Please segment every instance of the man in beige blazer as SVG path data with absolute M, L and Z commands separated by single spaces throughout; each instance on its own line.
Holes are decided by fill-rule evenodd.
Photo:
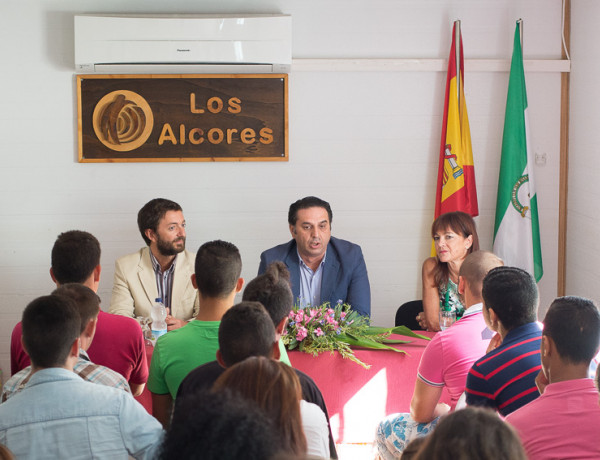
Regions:
M 157 198 L 147 203 L 138 213 L 138 227 L 147 246 L 134 253 L 119 258 L 115 264 L 114 284 L 109 312 L 132 317 L 151 317 L 151 308 L 156 298 L 161 297 L 169 312 L 166 319 L 169 331 L 183 326 L 198 313 L 198 295 L 191 283 L 191 277 L 194 272 L 195 254 L 185 250 L 186 234 L 185 229 L 185 221 L 181 207 L 173 201 Z

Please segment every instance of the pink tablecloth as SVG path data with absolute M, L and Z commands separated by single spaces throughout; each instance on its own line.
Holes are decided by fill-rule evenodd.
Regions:
M 333 434 L 337 443 L 372 443 L 375 430 L 379 421 L 389 414 L 397 412 L 408 412 L 416 378 L 417 369 L 422 354 L 428 342 L 422 339 L 410 339 L 411 343 L 397 346 L 408 354 L 377 350 L 356 350 L 355 355 L 371 366 L 368 370 L 353 362 L 343 358 L 337 353 L 333 355 L 325 353 L 316 357 L 297 351 L 288 352 L 292 366 L 311 376 L 322 391 L 329 412 Z M 449 397 L 444 390 L 442 401 L 449 402 Z M 430 337 L 433 333 L 422 333 Z M 398 335 L 397 339 L 407 339 Z

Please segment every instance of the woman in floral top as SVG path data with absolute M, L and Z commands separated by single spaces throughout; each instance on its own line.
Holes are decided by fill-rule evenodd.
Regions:
M 456 311 L 458 319 L 465 310 L 458 293 L 458 275 L 462 263 L 468 254 L 479 249 L 479 242 L 475 224 L 471 216 L 462 212 L 450 212 L 440 216 L 432 223 L 432 235 L 437 255 L 424 260 L 422 271 L 423 295 L 423 311 L 417 315 L 417 320 L 423 329 L 431 331 L 440 331 L 439 316 L 440 306 Z

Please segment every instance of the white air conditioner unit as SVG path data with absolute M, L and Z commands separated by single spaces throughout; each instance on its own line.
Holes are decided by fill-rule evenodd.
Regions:
M 75 66 L 78 73 L 117 73 L 121 74 L 162 73 L 289 73 L 291 65 L 291 15 L 243 15 L 75 15 Z

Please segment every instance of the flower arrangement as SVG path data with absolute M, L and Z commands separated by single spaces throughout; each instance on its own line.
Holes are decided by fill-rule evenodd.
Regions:
M 428 337 L 416 333 L 404 326 L 392 328 L 369 326 L 369 317 L 363 316 L 352 310 L 350 306 L 340 300 L 333 308 L 328 301 L 317 307 L 300 308 L 295 305 L 289 314 L 287 328 L 282 337 L 283 342 L 289 350 L 297 349 L 316 356 L 320 353 L 328 351 L 333 354 L 337 350 L 342 357 L 349 359 L 367 369 L 371 367 L 356 357 L 351 347 L 359 347 L 372 349 L 389 350 L 401 353 L 407 353 L 402 350 L 391 346 L 391 344 L 409 343 L 409 341 L 389 339 L 390 334 L 395 334 L 430 340 Z

